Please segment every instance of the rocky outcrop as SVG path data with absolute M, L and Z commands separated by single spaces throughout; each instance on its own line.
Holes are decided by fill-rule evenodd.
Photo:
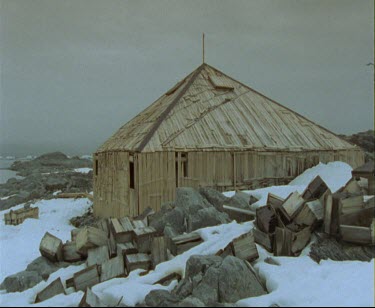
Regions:
M 23 176 L 27 176 L 32 174 L 54 172 L 58 172 L 71 170 L 77 168 L 92 167 L 92 161 L 88 159 L 81 159 L 78 157 L 69 158 L 64 154 L 60 152 L 55 152 L 42 155 L 33 160 L 27 161 L 17 161 L 13 163 L 10 169 L 18 172 L 18 175 Z
M 205 227 L 228 223 L 230 220 L 227 214 L 221 212 L 204 198 L 196 189 L 188 187 L 177 188 L 176 195 L 176 201 L 172 203 L 167 203 L 162 206 L 161 210 L 150 217 L 150 226 L 156 229 L 159 234 L 165 233 L 172 234 L 181 234 L 185 232 L 190 232 Z
M 375 134 L 374 130 L 368 130 L 368 131 L 356 133 L 356 134 L 345 136 L 347 135 L 340 135 L 343 139 L 348 140 L 347 141 L 359 146 L 365 151 L 366 155 L 366 161 L 373 160 L 374 160 L 375 142 Z
M 61 268 L 68 266 L 70 264 L 64 262 L 60 263 L 53 263 L 43 257 L 39 257 L 36 259 L 27 266 L 26 270 L 20 272 L 6 277 L 0 286 L 0 289 L 6 290 L 8 292 L 21 292 L 25 290 L 33 287 L 43 280 L 47 280 L 51 274 Z
M 267 293 L 249 264 L 242 260 L 232 256 L 227 256 L 224 259 L 218 256 L 200 256 L 191 256 L 187 262 L 186 267 L 185 277 L 172 292 L 161 290 L 156 290 L 149 293 L 146 297 L 145 302 L 147 306 L 157 307 L 181 307 L 188 306 L 192 307 L 217 306 L 222 306 L 226 304 L 232 304 L 241 299 L 251 297 L 260 296 Z

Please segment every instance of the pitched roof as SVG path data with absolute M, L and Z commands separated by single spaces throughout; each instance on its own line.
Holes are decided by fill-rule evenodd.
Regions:
M 342 139 L 333 133 L 247 86 L 235 80 L 209 65 L 203 64 L 168 91 L 151 105 L 123 126 L 99 148 L 97 152 L 110 151 L 131 151 L 148 152 L 168 150 L 242 150 L 246 149 L 261 150 L 326 150 L 355 148 L 355 146 Z

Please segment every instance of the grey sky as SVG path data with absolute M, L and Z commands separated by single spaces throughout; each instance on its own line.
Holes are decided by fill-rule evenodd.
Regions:
M 71 153 L 91 153 L 121 126 L 146 107 L 177 82 L 201 64 L 201 33 L 206 32 L 206 62 L 331 130 L 338 133 L 352 133 L 373 128 L 373 67 L 365 65 L 374 58 L 374 1 L 316 0 L 259 0 L 233 1 L 204 0 L 167 1 L 157 0 L 144 1 L 82 0 L 0 0 L 1 92 L 0 154 L 34 154 L 55 150 Z

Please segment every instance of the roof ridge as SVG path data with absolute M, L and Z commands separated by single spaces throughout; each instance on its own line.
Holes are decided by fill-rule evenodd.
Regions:
M 247 85 L 224 73 L 218 69 L 208 64 L 204 64 L 206 65 L 210 68 L 218 72 L 233 81 L 238 83 L 261 96 L 266 99 L 279 106 L 286 109 L 291 112 L 316 126 L 325 131 L 331 134 L 332 134 L 341 140 L 355 147 L 357 146 L 341 137 L 337 134 L 322 126 L 309 119 L 295 111 L 285 106 L 271 98 L 263 94 Z
M 193 74 L 188 81 L 184 87 L 180 92 L 172 101 L 167 107 L 161 114 L 159 118 L 146 135 L 142 141 L 139 145 L 136 150 L 137 152 L 141 152 L 150 140 L 163 121 L 168 115 L 170 112 L 177 104 L 181 98 L 183 96 L 200 73 L 204 67 L 204 66 L 208 64 L 203 63 L 194 71 L 189 75 Z

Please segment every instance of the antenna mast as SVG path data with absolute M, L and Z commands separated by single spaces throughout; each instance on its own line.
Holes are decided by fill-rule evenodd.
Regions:
M 205 34 L 203 33 L 202 37 L 202 41 L 203 49 L 202 47 L 203 55 L 203 63 L 205 63 L 205 45 L 204 47 Z

